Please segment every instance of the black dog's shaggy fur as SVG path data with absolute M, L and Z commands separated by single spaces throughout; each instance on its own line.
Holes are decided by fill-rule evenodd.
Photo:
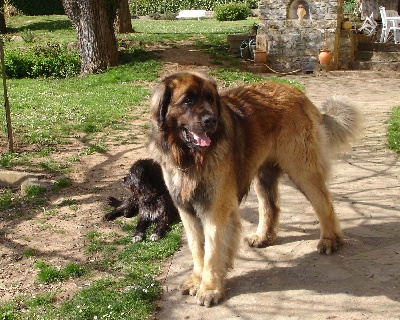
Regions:
M 131 193 L 130 197 L 122 201 L 110 196 L 108 200 L 109 205 L 115 207 L 115 209 L 103 217 L 103 220 L 109 221 L 115 219 L 120 216 L 131 217 L 138 215 L 138 222 L 133 237 L 132 241 L 137 242 L 142 240 L 148 227 L 152 223 L 156 223 L 156 227 L 150 237 L 151 241 L 159 240 L 166 232 L 168 228 L 179 216 L 178 212 L 165 185 L 160 165 L 151 159 L 141 159 L 133 164 L 128 175 L 122 179 L 122 183 Z

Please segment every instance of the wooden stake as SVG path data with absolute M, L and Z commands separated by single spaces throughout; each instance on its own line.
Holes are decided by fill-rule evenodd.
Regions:
M 3 80 L 4 96 L 4 103 L 6 114 L 7 129 L 8 137 L 9 151 L 14 153 L 13 136 L 11 121 L 11 116 L 8 97 L 6 81 L 6 76 L 4 58 L 4 44 L 3 39 L 0 38 L 0 54 L 1 58 L 2 76 Z

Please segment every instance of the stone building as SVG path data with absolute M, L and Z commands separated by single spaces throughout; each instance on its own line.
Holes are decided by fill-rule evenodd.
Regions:
M 334 58 L 330 67 L 334 69 L 338 68 L 338 61 L 339 41 L 341 34 L 341 23 L 343 19 L 343 0 L 261 0 L 259 8 L 260 10 L 260 28 L 257 35 L 257 48 L 267 50 L 267 59 L 266 64 L 271 68 L 277 71 L 286 72 L 298 69 L 302 69 L 305 72 L 312 72 L 318 64 L 318 54 L 320 49 L 330 49 Z M 297 11 L 300 4 L 307 11 L 302 20 L 298 20 Z
M 260 27 L 257 34 L 257 49 L 266 50 L 267 54 L 266 63 L 269 68 L 281 72 L 288 72 L 300 69 L 304 72 L 312 72 L 319 66 L 318 57 L 319 49 L 330 49 L 332 56 L 332 60 L 329 66 L 330 70 L 343 69 L 348 69 L 350 64 L 354 59 L 354 55 L 357 45 L 356 33 L 352 30 L 342 30 L 342 24 L 344 17 L 343 8 L 344 0 L 260 0 L 259 10 L 260 14 Z M 398 9 L 400 0 L 359 0 L 362 10 L 362 15 L 371 14 L 368 12 L 382 6 L 386 6 L 391 9 Z M 304 8 L 305 12 L 303 19 L 299 19 L 298 8 Z

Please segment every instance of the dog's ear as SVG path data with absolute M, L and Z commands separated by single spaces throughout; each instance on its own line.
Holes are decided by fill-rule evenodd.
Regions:
M 203 72 L 189 72 L 194 75 L 195 75 L 200 78 L 206 81 L 214 86 L 216 91 L 218 91 L 217 86 L 217 84 L 214 78 L 213 78 L 207 74 Z
M 166 83 L 163 82 L 157 86 L 153 92 L 152 97 L 150 101 L 150 111 L 153 117 L 157 122 L 158 128 L 161 129 L 165 121 L 166 115 L 168 111 L 168 107 L 170 103 L 171 97 L 171 89 L 167 87 Z

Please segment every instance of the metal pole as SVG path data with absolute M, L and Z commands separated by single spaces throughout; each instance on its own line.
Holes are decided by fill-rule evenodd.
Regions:
M 2 76 L 3 80 L 4 96 L 4 104 L 6 113 L 7 131 L 8 135 L 9 151 L 14 153 L 13 135 L 11 121 L 11 116 L 8 97 L 6 81 L 6 76 L 4 58 L 4 43 L 2 38 L 0 38 L 0 54 L 1 58 Z

